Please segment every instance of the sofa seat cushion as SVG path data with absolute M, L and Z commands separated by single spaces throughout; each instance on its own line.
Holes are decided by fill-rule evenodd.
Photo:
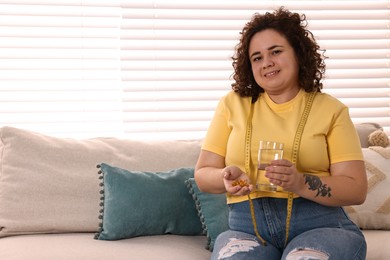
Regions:
M 390 250 L 388 249 L 388 245 L 390 245 L 390 231 L 384 230 L 363 230 L 363 233 L 366 239 L 367 245 L 367 256 L 366 260 L 389 260 L 390 258 Z
M 15 260 L 25 259 L 54 260 L 84 259 L 105 260 L 109 259 L 122 260 L 126 260 L 130 259 L 135 260 L 155 259 L 164 260 L 180 259 L 193 260 L 201 260 L 210 259 L 210 252 L 203 247 L 206 242 L 206 236 L 186 236 L 170 235 L 139 237 L 135 238 L 113 241 L 93 240 L 93 233 L 69 233 L 67 234 L 50 234 L 46 235 L 42 234 L 17 236 L 6 237 L 0 239 L 0 259 Z
M 67 234 L 44 234 L 17 236 L 13 236 L 0 239 L 0 259 L 15 260 L 26 259 L 53 260 L 84 259 L 105 260 L 109 259 L 122 260 L 126 260 L 130 259 L 135 260 L 155 259 L 164 260 L 180 259 L 193 260 L 203 260 L 210 259 L 211 253 L 204 248 L 206 241 L 206 236 L 189 236 L 167 235 L 152 236 L 140 237 L 115 241 L 92 240 L 93 233 L 69 233 Z M 366 260 L 386 260 L 390 259 L 390 250 L 383 247 L 390 244 L 390 231 L 376 230 L 364 230 L 363 233 L 366 238 L 368 246 L 367 256 Z

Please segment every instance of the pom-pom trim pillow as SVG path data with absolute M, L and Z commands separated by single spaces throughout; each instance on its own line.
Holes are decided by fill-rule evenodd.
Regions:
M 205 249 L 212 251 L 214 246 L 215 241 L 218 235 L 223 232 L 229 229 L 228 222 L 228 206 L 226 202 L 226 194 L 214 194 L 204 193 L 200 191 L 194 179 L 195 178 L 189 178 L 186 182 L 188 188 L 190 193 L 193 197 L 202 225 L 204 233 L 206 233 L 208 241 Z
M 193 176 L 194 172 L 193 168 L 180 168 L 165 172 L 151 172 L 131 171 L 111 166 L 102 162 L 98 167 L 102 186 L 101 195 L 100 228 L 94 239 L 105 240 L 115 240 L 140 236 L 166 234 L 189 235 L 198 235 L 202 233 L 202 227 L 193 200 L 186 187 L 185 180 Z

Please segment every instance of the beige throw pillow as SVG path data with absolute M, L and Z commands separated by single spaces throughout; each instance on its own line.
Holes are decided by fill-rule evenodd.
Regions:
M 9 127 L 2 127 L 0 131 L 0 237 L 11 235 L 39 233 L 80 232 L 96 232 L 99 224 L 98 214 L 99 216 L 100 188 L 96 165 L 104 162 L 127 169 L 145 171 L 164 171 L 182 167 L 194 167 L 200 148 L 200 141 L 145 141 L 123 140 L 112 138 L 97 138 L 85 140 L 77 140 L 52 137 L 37 133 Z
M 345 207 L 346 210 L 352 221 L 354 221 L 361 229 L 381 229 L 390 230 L 390 156 L 389 158 L 390 151 L 390 147 L 386 148 L 378 147 L 371 147 L 369 148 L 363 148 L 363 152 L 365 160 L 368 182 L 368 194 L 365 202 L 361 205 Z

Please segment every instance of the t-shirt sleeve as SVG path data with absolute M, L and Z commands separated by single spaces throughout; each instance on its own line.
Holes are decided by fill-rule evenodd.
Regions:
M 208 151 L 213 152 L 224 157 L 226 156 L 226 151 L 227 143 L 231 129 L 229 126 L 229 120 L 228 122 L 229 115 L 225 103 L 226 99 L 224 96 L 219 102 L 212 119 L 210 124 L 205 138 L 202 145 L 202 149 Z
M 327 139 L 328 145 L 328 151 L 331 164 L 334 163 L 351 160 L 363 160 L 363 156 L 359 139 L 358 135 L 353 123 L 350 118 L 348 108 L 344 106 L 337 115 L 335 115 L 334 121 L 330 130 L 329 131 Z

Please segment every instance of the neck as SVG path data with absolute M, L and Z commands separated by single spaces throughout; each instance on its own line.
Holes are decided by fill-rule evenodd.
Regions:
M 293 99 L 299 93 L 300 89 L 301 88 L 297 88 L 286 92 L 280 93 L 271 93 L 267 92 L 267 93 L 270 98 L 274 103 L 279 104 L 285 103 Z

